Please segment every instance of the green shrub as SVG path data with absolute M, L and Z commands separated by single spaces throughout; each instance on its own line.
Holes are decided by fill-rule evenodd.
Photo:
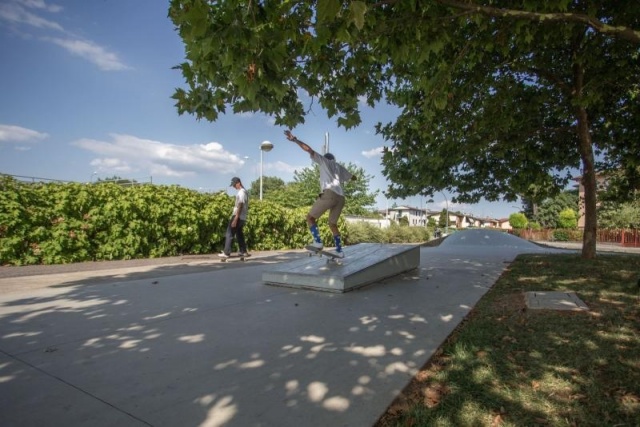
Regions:
M 232 212 L 233 198 L 222 192 L 215 194 L 204 194 L 177 186 L 146 185 L 123 187 L 113 183 L 78 184 L 54 183 L 22 183 L 4 175 L 0 180 L 0 265 L 56 264 L 97 260 L 113 260 L 213 253 L 222 250 L 227 226 Z M 312 239 L 305 220 L 309 207 L 290 209 L 268 201 L 251 200 L 249 215 L 245 229 L 249 250 L 272 250 L 304 247 Z M 424 227 L 402 227 L 395 225 L 388 229 L 382 230 L 370 224 L 347 224 L 342 217 L 338 225 L 344 242 L 350 245 L 361 242 L 398 243 L 428 241 L 429 233 Z M 318 222 L 320 234 L 326 246 L 334 246 L 333 238 L 325 215 Z
M 563 210 L 559 213 L 558 220 L 558 227 L 568 229 L 576 228 L 578 221 L 576 212 L 572 209 L 568 208 Z
M 552 234 L 554 242 L 555 241 L 559 241 L 564 242 L 569 241 L 569 233 L 565 230 L 554 230 L 553 234 Z
M 514 213 L 509 216 L 509 222 L 514 229 L 523 229 L 527 227 L 528 221 L 526 217 L 523 213 Z
M 429 241 L 430 233 L 426 227 L 406 227 L 393 224 L 384 231 L 387 233 L 386 243 L 416 243 Z
M 385 231 L 376 225 L 363 221 L 359 222 L 355 222 L 347 223 L 348 239 L 344 241 L 346 244 L 351 245 L 362 243 L 385 243 L 387 239 Z
M 535 231 L 538 231 L 542 229 L 542 227 L 538 222 L 532 221 L 534 222 L 529 222 L 529 228 Z

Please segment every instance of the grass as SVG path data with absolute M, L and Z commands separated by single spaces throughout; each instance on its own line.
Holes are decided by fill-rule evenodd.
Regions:
M 382 416 L 375 427 L 412 426 L 640 426 L 640 255 L 600 255 L 596 260 L 584 260 L 576 255 L 524 255 L 518 257 Z M 576 312 L 526 309 L 524 291 L 562 291 L 573 290 L 591 309 L 587 312 Z

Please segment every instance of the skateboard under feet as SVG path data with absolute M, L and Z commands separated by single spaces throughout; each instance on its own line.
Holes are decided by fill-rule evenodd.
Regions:
M 331 262 L 340 265 L 342 264 L 342 258 L 338 256 L 332 252 L 322 250 L 310 245 L 305 246 L 305 248 L 309 253 L 308 256 L 310 257 L 315 255 L 320 257 L 325 256 L 327 257 L 327 263 Z
M 230 255 L 228 258 L 220 257 L 220 261 L 223 262 L 234 260 L 240 261 L 244 263 L 247 256 L 243 255 Z

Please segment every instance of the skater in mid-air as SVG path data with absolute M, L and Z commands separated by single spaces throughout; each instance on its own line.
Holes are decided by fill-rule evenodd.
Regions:
M 289 131 L 284 131 L 287 139 L 294 142 L 304 150 L 309 153 L 312 160 L 319 165 L 320 175 L 320 184 L 321 192 L 308 213 L 306 219 L 311 233 L 313 237 L 313 241 L 310 246 L 320 251 L 324 247 L 318 231 L 317 221 L 328 209 L 329 213 L 328 222 L 333 235 L 335 246 L 335 255 L 340 258 L 344 257 L 340 233 L 337 224 L 345 203 L 345 198 L 343 188 L 343 183 L 349 180 L 355 180 L 358 178 L 341 165 L 337 163 L 333 154 L 329 153 L 322 155 L 318 153 L 306 144 L 298 139 Z

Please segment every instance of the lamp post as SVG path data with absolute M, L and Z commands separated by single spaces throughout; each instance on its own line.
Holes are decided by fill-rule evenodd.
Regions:
M 265 140 L 261 143 L 260 148 L 260 200 L 264 199 L 263 198 L 263 152 L 268 152 L 272 150 L 274 145 L 270 142 Z

